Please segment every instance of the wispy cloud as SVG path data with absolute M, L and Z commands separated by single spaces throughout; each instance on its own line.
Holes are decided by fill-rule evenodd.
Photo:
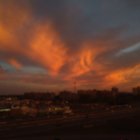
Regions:
M 8 85 L 14 92 L 18 85 L 23 91 L 28 89 L 35 90 L 41 89 L 45 90 L 50 88 L 61 89 L 67 88 L 72 86 L 73 81 L 77 81 L 79 88 L 94 88 L 98 87 L 106 88 L 117 85 L 121 87 L 126 87 L 126 89 L 132 85 L 134 86 L 139 84 L 139 69 L 140 57 L 139 53 L 140 47 L 140 29 L 139 31 L 140 20 L 138 20 L 138 16 L 140 15 L 139 8 L 133 9 L 129 2 L 118 0 L 119 1 L 107 0 L 109 2 L 84 0 L 73 0 L 59 1 L 55 0 L 51 1 L 37 0 L 32 1 L 2 0 L 0 2 L 0 80 L 0 89 L 7 91 Z M 6 86 L 5 90 L 3 87 L 4 83 Z

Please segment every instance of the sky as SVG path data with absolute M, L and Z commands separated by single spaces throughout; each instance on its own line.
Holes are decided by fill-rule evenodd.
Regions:
M 115 86 L 120 88 L 122 90 L 131 90 L 132 87 L 140 86 L 140 0 L 0 0 L 0 94 L 20 94 L 31 91 L 48 91 L 73 90 L 76 82 L 77 89 L 108 89 Z

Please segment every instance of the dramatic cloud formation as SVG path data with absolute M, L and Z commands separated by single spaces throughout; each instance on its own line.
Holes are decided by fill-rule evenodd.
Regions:
M 47 23 L 44 25 L 42 24 L 38 26 L 34 33 L 33 38 L 32 40 L 31 38 L 31 46 L 29 46 L 29 50 L 28 51 L 29 57 L 43 66 L 53 75 L 55 75 L 59 73 L 59 71 L 66 61 L 67 57 L 66 54 L 67 49 L 64 44 L 61 40 L 59 36 L 58 36 L 56 32 L 53 28 L 49 23 Z
M 119 70 L 113 72 L 106 77 L 106 79 L 108 83 L 108 84 L 112 85 L 112 83 L 116 85 L 120 85 L 121 87 L 121 84 L 126 84 L 126 86 L 131 86 L 129 87 L 139 85 L 140 75 L 139 77 L 140 73 L 140 64 L 137 65 L 132 67 Z
M 45 0 L 0 0 L 0 88 L 1 94 L 20 93 L 33 90 L 37 91 L 73 89 L 73 82 L 77 83 L 78 88 L 109 88 L 113 86 L 117 86 L 125 90 L 129 90 L 133 86 L 138 86 L 140 83 L 140 31 L 139 27 L 140 23 L 140 3 L 135 0 L 108 0 L 104 1 L 100 0 Z

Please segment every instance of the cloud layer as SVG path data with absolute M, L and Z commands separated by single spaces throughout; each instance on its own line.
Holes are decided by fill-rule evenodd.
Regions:
M 132 86 L 136 86 L 140 84 L 140 32 L 139 28 L 140 22 L 139 17 L 140 13 L 139 6 L 136 1 L 114 0 L 108 0 L 104 2 L 100 0 L 70 0 L 59 0 L 61 1 L 53 0 L 49 1 L 43 0 L 29 0 L 31 1 L 23 0 L 1 0 L 0 3 L 0 88 L 1 92 L 9 94 L 10 93 L 19 93 L 33 90 L 37 91 L 69 89 L 73 90 L 73 84 L 76 80 L 78 88 L 109 88 L 112 86 L 118 86 L 122 89 L 129 90 Z

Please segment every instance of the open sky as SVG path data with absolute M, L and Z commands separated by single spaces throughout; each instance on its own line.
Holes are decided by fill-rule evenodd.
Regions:
M 116 86 L 123 90 L 130 90 L 132 87 L 140 85 L 140 0 L 0 0 L 0 94 L 11 94 L 15 93 L 18 94 L 28 91 L 39 91 L 56 90 L 71 89 L 72 91 L 75 81 L 77 84 L 77 88 L 88 89 L 107 89 L 113 86 Z

